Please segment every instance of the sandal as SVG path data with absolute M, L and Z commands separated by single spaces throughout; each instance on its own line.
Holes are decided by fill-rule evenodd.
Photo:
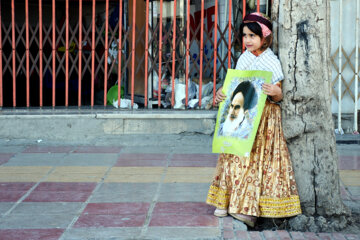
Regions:
M 230 215 L 236 219 L 241 221 L 243 222 L 250 227 L 254 227 L 255 226 L 256 218 L 256 217 L 248 215 L 240 214 L 230 213 Z
M 214 215 L 218 217 L 226 217 L 228 214 L 226 209 L 222 209 L 216 208 L 215 212 L 214 210 Z

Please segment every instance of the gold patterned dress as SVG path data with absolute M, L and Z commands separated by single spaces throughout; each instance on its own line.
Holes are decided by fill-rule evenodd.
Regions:
M 294 174 L 282 128 L 281 119 L 281 110 L 279 105 L 266 100 L 264 109 L 250 156 L 251 157 L 243 157 L 230 154 L 220 154 L 219 157 L 214 178 L 208 193 L 206 202 L 220 209 L 227 209 L 229 213 L 235 213 L 261 217 L 278 218 L 294 216 L 301 213 L 300 203 L 295 180 Z

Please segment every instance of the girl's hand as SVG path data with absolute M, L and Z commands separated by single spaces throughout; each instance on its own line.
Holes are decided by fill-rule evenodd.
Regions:
M 223 87 L 220 87 L 216 93 L 215 99 L 215 103 L 218 104 L 223 101 L 226 97 L 226 96 L 222 91 Z
M 282 91 L 280 87 L 278 85 L 274 84 L 265 83 L 262 85 L 263 93 L 271 97 L 276 102 L 281 100 L 282 98 Z

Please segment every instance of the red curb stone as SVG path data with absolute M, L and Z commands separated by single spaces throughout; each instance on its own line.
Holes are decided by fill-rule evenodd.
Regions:
M 236 231 L 235 236 L 236 234 L 236 239 L 239 240 L 246 240 L 250 239 L 248 237 L 248 232 L 246 231 Z
M 0 239 L 3 240 L 20 240 L 31 239 L 52 240 L 57 240 L 61 236 L 64 231 L 64 229 L 3 229 L 1 230 L 0 231 Z
M 293 240 L 304 240 L 305 239 L 302 233 L 300 232 L 290 232 L 290 234 Z
M 74 182 L 42 182 L 33 190 L 36 191 L 75 191 L 88 192 L 92 192 L 96 186 L 96 183 L 75 182 Z
M 74 153 L 118 153 L 121 151 L 121 147 L 117 147 L 101 146 L 79 146 L 81 147 L 77 147 L 74 151 Z
M 0 153 L 0 165 L 7 163 L 12 157 L 14 154 L 12 153 Z
M 35 183 L 31 182 L 15 182 L 17 183 L 11 182 L 3 182 L 1 183 L 0 184 L 0 191 L 27 191 L 32 187 L 33 187 Z
M 291 238 L 288 232 L 283 230 L 279 230 L 278 232 L 277 230 L 277 233 L 279 236 L 281 240 L 290 240 Z
M 146 215 L 151 204 L 147 203 L 89 203 L 84 210 L 82 214 L 83 215 L 89 214 L 89 215 L 93 214 L 100 215 Z
M 255 231 L 250 231 L 249 234 L 251 240 L 262 240 L 261 232 Z
M 327 240 L 332 240 L 331 235 L 330 233 L 318 233 L 318 237 L 319 235 L 320 239 Z
M 159 167 L 165 167 L 167 163 L 167 161 L 165 160 L 139 160 L 125 159 L 123 160 L 118 160 L 116 164 L 114 165 L 117 167 Z
M 231 239 L 235 237 L 234 233 L 232 229 L 231 230 L 229 229 L 224 229 L 224 231 L 223 235 L 224 239 Z
M 70 146 L 66 147 L 68 146 L 32 146 L 27 148 L 22 152 L 25 153 L 68 153 L 72 151 L 73 149 L 74 148 Z
M 276 232 L 274 231 L 263 231 L 264 237 L 265 235 L 266 240 L 275 240 L 279 239 L 279 238 Z
M 332 233 L 332 238 L 335 240 L 346 240 L 346 239 L 343 234 L 339 233 Z
M 309 232 L 304 232 L 303 235 L 304 235 L 306 239 L 311 240 L 317 240 L 321 239 L 315 234 L 317 233 Z
M 99 227 L 138 227 L 143 226 L 144 223 L 146 218 L 146 215 L 101 215 L 89 214 L 87 215 L 81 215 L 77 222 L 75 223 L 74 228 Z
M 157 215 L 153 215 L 151 220 L 149 226 L 166 226 L 171 227 L 169 226 L 176 227 L 217 227 L 219 223 L 218 222 L 218 218 L 214 216 L 202 215 L 187 215 L 167 214 L 155 214 Z
M 345 234 L 344 237 L 345 235 L 346 239 L 351 240 L 359 240 L 360 238 L 358 235 L 352 234 Z
M 213 207 L 206 204 L 207 203 L 195 202 L 158 202 L 156 205 L 152 214 L 154 215 L 159 214 L 168 214 L 187 215 L 208 215 L 213 216 Z

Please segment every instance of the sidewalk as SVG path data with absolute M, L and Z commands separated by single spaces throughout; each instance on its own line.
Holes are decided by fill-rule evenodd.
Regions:
M 247 231 L 246 226 L 230 217 L 220 218 L 213 216 L 214 208 L 204 204 L 218 156 L 211 153 L 210 146 L 173 146 L 169 148 L 157 145 L 144 147 L 122 146 L 123 147 L 86 145 L 72 146 L 60 143 L 55 144 L 5 141 L 0 141 L 0 240 L 56 239 L 213 239 L 360 239 L 356 234 L 328 233 L 307 233 L 280 231 Z M 360 145 L 353 144 L 349 145 L 338 145 L 341 189 L 345 203 L 360 213 Z

